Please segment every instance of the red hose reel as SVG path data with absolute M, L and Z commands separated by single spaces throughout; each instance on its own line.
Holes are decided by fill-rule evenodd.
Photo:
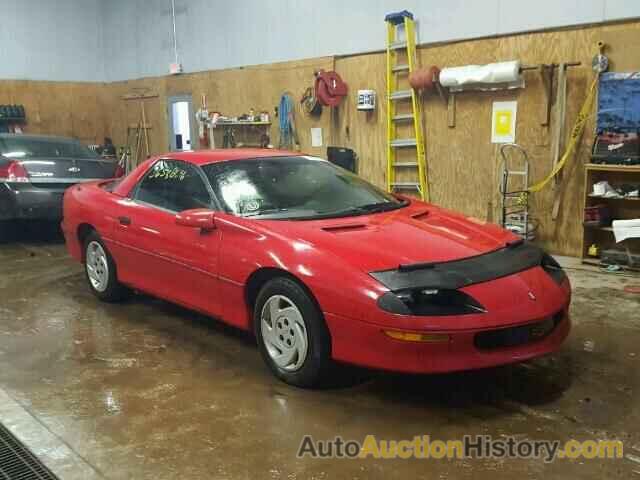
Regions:
M 321 104 L 325 106 L 335 107 L 339 105 L 344 97 L 347 95 L 347 85 L 335 71 L 328 71 L 320 70 L 316 75 L 315 87 L 316 97 Z

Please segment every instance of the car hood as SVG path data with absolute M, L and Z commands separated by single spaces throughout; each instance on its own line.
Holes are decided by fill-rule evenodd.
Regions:
M 365 272 L 396 268 L 400 264 L 408 264 L 428 262 L 443 262 L 470 257 L 496 250 L 517 239 L 515 235 L 497 226 L 447 211 L 443 209 L 417 201 L 406 207 L 393 211 L 367 215 L 331 219 L 300 221 L 264 221 L 272 231 L 336 256 Z

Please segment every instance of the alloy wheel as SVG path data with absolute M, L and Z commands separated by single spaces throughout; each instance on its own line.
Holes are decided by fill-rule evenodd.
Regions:
M 296 371 L 302 367 L 306 358 L 309 344 L 306 324 L 300 311 L 291 299 L 283 295 L 272 295 L 265 303 L 261 312 L 261 334 L 269 356 L 277 366 L 289 372 Z
M 103 292 L 107 289 L 109 278 L 109 270 L 107 256 L 102 246 L 97 241 L 92 241 L 87 245 L 86 258 L 86 268 L 87 274 L 92 286 L 96 291 Z

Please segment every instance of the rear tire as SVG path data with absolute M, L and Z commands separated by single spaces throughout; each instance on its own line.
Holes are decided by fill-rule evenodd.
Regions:
M 303 287 L 294 280 L 284 277 L 277 277 L 266 283 L 259 293 L 254 308 L 254 327 L 259 348 L 264 360 L 277 378 L 289 384 L 300 387 L 317 387 L 323 384 L 333 365 L 331 358 L 331 344 L 330 335 L 321 312 L 314 301 Z
M 127 297 L 130 292 L 126 287 L 119 283 L 117 276 L 117 272 L 115 263 L 109 251 L 97 233 L 94 231 L 88 235 L 85 240 L 83 252 L 83 261 L 85 268 L 85 276 L 90 289 L 94 295 L 104 302 L 117 302 L 122 300 Z

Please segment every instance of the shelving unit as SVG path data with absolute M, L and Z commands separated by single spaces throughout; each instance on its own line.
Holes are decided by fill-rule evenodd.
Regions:
M 610 210 L 612 219 L 627 219 L 640 218 L 640 198 L 628 197 L 603 197 L 591 195 L 595 183 L 605 180 L 613 186 L 626 183 L 640 185 L 640 165 L 632 166 L 597 164 L 590 163 L 585 165 L 584 189 L 585 189 L 583 208 L 603 204 Z M 614 247 L 628 249 L 633 253 L 640 253 L 640 239 L 628 239 L 616 245 L 612 226 L 594 226 L 584 225 L 582 240 L 582 263 L 600 265 L 599 258 L 589 256 L 588 252 L 590 245 L 594 244 L 598 245 L 600 252 L 604 249 Z
M 230 130 L 240 130 L 244 136 L 242 144 L 245 147 L 261 147 L 260 143 L 250 142 L 246 141 L 248 137 L 257 135 L 270 137 L 271 122 L 253 121 L 235 121 L 231 122 L 227 121 L 219 121 L 214 128 L 220 128 L 224 135 L 228 135 Z M 216 144 L 221 146 L 225 143 L 223 139 L 219 144 L 216 140 Z
M 269 122 L 264 122 L 256 121 L 248 122 L 250 121 L 245 121 L 225 122 L 221 121 L 217 123 L 216 122 L 216 126 L 226 127 L 227 126 L 231 127 L 232 126 L 269 126 L 273 123 Z

